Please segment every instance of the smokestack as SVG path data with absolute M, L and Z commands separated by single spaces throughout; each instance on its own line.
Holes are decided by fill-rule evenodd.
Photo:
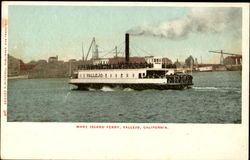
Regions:
M 129 61 L 129 35 L 127 32 L 125 35 L 125 62 L 128 63 Z

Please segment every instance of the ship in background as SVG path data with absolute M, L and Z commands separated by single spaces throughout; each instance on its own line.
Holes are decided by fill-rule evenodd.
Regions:
M 213 53 L 217 53 L 221 54 L 220 59 L 220 66 L 217 66 L 218 70 L 218 71 L 223 68 L 224 71 L 224 68 L 229 71 L 242 71 L 242 55 L 240 54 L 233 53 L 229 53 L 223 52 L 222 50 L 220 51 L 208 51 Z M 230 55 L 225 58 L 224 59 L 224 55 Z
M 199 65 L 199 68 L 198 66 L 197 71 L 202 72 L 212 72 L 213 70 L 213 66 L 211 65 L 201 65 L 203 66 Z
M 129 35 L 127 32 L 125 35 L 125 57 L 122 62 L 115 64 L 109 63 L 103 58 L 101 62 L 96 64 L 92 60 L 92 64 L 87 61 L 87 57 L 89 53 L 91 46 L 95 43 L 95 39 L 92 40 L 91 45 L 89 49 L 86 57 L 84 61 L 83 65 L 79 66 L 77 71 L 74 72 L 69 81 L 70 84 L 77 86 L 79 90 L 100 89 L 104 87 L 117 88 L 129 88 L 137 90 L 152 89 L 164 90 L 169 89 L 175 89 L 179 90 L 189 88 L 193 85 L 192 76 L 186 73 L 182 70 L 178 69 L 174 66 L 163 65 L 163 59 L 156 57 L 147 57 L 147 61 L 143 63 L 134 63 L 130 60 L 129 43 Z M 98 56 L 96 56 L 98 52 L 97 45 L 94 45 L 93 50 L 95 54 L 94 58 L 98 60 Z

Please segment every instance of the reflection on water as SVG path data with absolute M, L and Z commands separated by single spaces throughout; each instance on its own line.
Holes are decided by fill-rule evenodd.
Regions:
M 182 90 L 183 91 L 169 90 L 160 91 L 158 90 L 153 90 L 135 91 L 129 88 L 123 89 L 113 89 L 105 87 L 100 90 L 80 91 L 71 90 L 75 87 L 68 84 L 68 79 L 17 79 L 8 81 L 8 121 L 39 122 L 115 122 L 138 123 L 229 123 L 241 123 L 241 72 L 212 72 L 210 73 L 193 73 L 194 81 L 194 85 L 192 89 Z

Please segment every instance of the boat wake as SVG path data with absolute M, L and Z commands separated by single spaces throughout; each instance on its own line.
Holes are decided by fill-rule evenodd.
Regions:
M 89 91 L 97 91 L 97 89 L 92 88 L 88 88 Z
M 130 88 L 124 88 L 123 91 L 134 91 L 134 89 Z
M 221 87 L 223 88 L 213 87 L 191 87 L 194 89 L 200 91 L 215 91 L 216 90 L 222 92 L 228 92 L 233 91 L 234 93 L 234 91 L 238 93 L 241 93 L 240 88 L 233 88 L 227 87 L 225 88 Z
M 123 88 L 117 87 L 113 88 L 106 86 L 105 86 L 100 89 L 98 89 L 88 88 L 89 91 L 101 91 L 105 92 L 120 91 L 134 91 L 134 89 L 130 88 Z
M 99 90 L 106 92 L 112 91 L 116 91 L 116 88 L 112 88 L 105 86 L 103 87 Z
M 193 89 L 200 90 L 216 90 L 220 88 L 212 87 L 192 87 Z

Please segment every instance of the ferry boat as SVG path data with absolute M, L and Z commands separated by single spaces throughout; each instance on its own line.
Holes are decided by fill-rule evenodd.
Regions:
M 69 80 L 69 83 L 77 86 L 79 90 L 101 89 L 105 86 L 113 88 L 129 88 L 137 90 L 154 89 L 162 90 L 171 89 L 176 89 L 180 90 L 182 89 L 189 88 L 193 85 L 192 81 L 193 77 L 176 68 L 163 68 L 162 59 L 158 58 L 154 58 L 152 63 L 135 64 L 129 63 L 129 34 L 125 33 L 125 63 L 115 64 L 93 65 L 86 64 L 78 67 L 78 69 Z

